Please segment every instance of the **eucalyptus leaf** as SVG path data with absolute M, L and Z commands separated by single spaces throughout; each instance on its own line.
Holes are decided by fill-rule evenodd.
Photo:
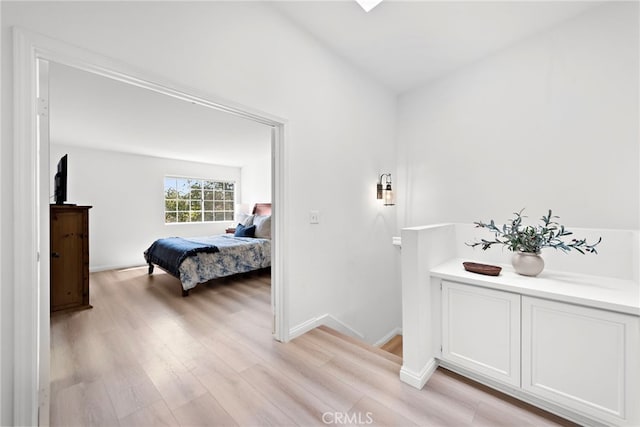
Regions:
M 586 239 L 573 239 L 568 243 L 560 238 L 574 234 L 554 220 L 560 216 L 554 216 L 551 209 L 541 218 L 542 224 L 534 226 L 522 226 L 523 215 L 524 209 L 514 213 L 515 217 L 499 228 L 492 219 L 487 223 L 482 221 L 474 222 L 476 228 L 484 228 L 494 233 L 494 240 L 482 239 L 465 245 L 473 247 L 480 246 L 484 251 L 494 245 L 505 245 L 509 250 L 535 253 L 539 253 L 541 249 L 548 247 L 567 252 L 574 250 L 582 254 L 589 253 L 598 254 L 595 248 L 602 240 L 601 236 L 594 244 L 587 243 Z

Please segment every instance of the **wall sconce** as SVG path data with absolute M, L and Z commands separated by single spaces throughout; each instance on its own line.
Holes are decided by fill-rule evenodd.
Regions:
M 391 186 L 392 182 L 390 173 L 381 175 L 377 184 L 377 199 L 381 199 L 385 202 L 383 204 L 386 206 L 394 206 L 394 196 L 393 191 Z

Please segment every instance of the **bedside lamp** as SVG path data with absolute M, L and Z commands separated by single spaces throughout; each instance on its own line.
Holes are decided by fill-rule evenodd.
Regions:
M 390 173 L 386 173 L 381 175 L 377 184 L 377 199 L 382 199 L 384 206 L 394 206 L 394 196 L 393 191 L 391 186 L 392 182 Z
M 250 214 L 251 212 L 251 205 L 248 203 L 236 203 L 235 206 L 235 211 L 236 215 L 243 214 Z

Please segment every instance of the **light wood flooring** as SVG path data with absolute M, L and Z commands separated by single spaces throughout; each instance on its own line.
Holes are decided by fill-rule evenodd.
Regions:
M 380 348 L 386 351 L 396 355 L 402 358 L 403 356 L 402 339 L 402 335 L 395 335 L 393 338 L 381 346 Z
M 91 309 L 52 317 L 51 397 L 50 420 L 54 426 L 149 426 L 288 425 L 363 424 L 403 426 L 419 425 L 484 426 L 525 426 L 570 425 L 567 421 L 526 405 L 444 370 L 438 370 L 422 391 L 400 382 L 398 376 L 402 360 L 397 356 L 348 338 L 326 328 L 318 328 L 284 345 L 271 338 L 270 287 L 268 274 L 252 275 L 200 285 L 186 298 L 181 297 L 179 281 L 159 271 L 148 277 L 145 267 L 91 274 Z

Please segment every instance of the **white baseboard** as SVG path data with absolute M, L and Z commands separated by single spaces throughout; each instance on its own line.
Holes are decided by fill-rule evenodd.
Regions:
M 323 325 L 331 328 L 339 332 L 352 337 L 364 340 L 364 335 L 347 325 L 330 314 L 324 314 L 324 315 L 310 319 L 290 329 L 288 338 L 293 339 L 315 328 Z
M 89 269 L 90 273 L 112 270 L 134 269 L 135 268 L 148 268 L 148 265 L 144 264 L 137 263 L 137 264 L 116 265 L 96 266 L 91 266 Z
M 402 335 L 402 328 L 400 327 L 396 327 L 374 343 L 374 347 L 375 346 L 379 347 L 385 344 L 397 335 Z
M 438 366 L 438 362 L 435 358 L 431 358 L 423 368 L 420 372 L 417 373 L 410 370 L 403 365 L 400 371 L 400 380 L 418 389 L 422 389 L 431 376 L 435 371 Z
M 291 328 L 289 332 L 289 339 L 293 339 L 321 325 L 317 318 L 313 318 Z

